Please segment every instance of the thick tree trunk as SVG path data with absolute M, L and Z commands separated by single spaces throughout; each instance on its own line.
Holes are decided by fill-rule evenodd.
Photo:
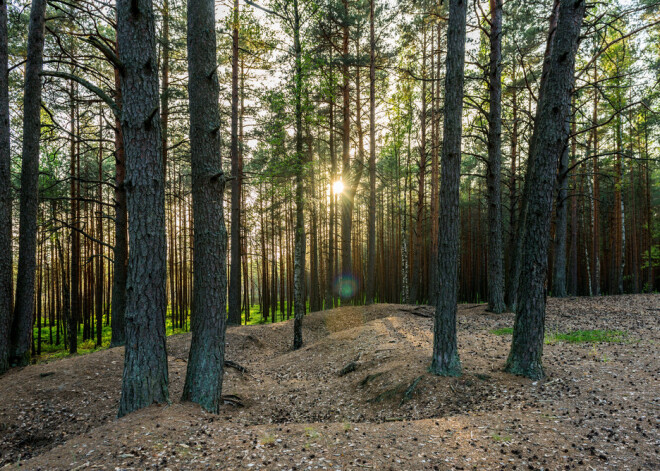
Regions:
M 512 344 L 506 367 L 507 371 L 532 378 L 542 378 L 544 374 L 541 361 L 544 338 L 545 306 L 549 235 L 553 192 L 556 176 L 558 158 L 568 144 L 568 129 L 566 125 L 570 111 L 577 46 L 585 11 L 585 2 L 581 0 L 561 0 L 558 13 L 557 25 L 552 42 L 548 69 L 544 68 L 529 158 L 530 166 L 525 184 L 526 210 L 522 265 Z
M 166 252 L 164 198 L 164 181 L 159 110 L 158 70 L 156 56 L 155 23 L 152 0 L 117 0 L 117 35 L 120 59 L 126 69 L 121 81 L 122 91 L 122 128 L 126 158 L 126 181 L 129 237 L 131 246 L 128 267 L 126 321 L 126 347 L 119 416 L 156 403 L 163 403 L 169 400 L 165 330 L 166 298 Z
M 226 252 L 227 238 L 223 210 L 223 194 L 225 182 L 220 152 L 220 119 L 218 106 L 219 88 L 217 70 L 214 2 L 210 0 L 188 0 L 188 86 L 190 110 L 190 132 L 192 167 L 193 218 L 194 222 L 193 309 L 191 318 L 192 340 L 183 395 L 183 399 L 195 402 L 211 413 L 217 413 L 222 403 L 221 399 L 224 359 L 226 316 Z
M 122 131 L 122 125 L 119 119 L 115 119 L 115 196 L 115 244 L 113 250 L 113 270 L 111 328 L 111 347 L 124 345 L 126 337 L 125 326 L 127 272 L 128 268 L 128 225 L 125 180 L 125 156 Z M 122 108 L 120 73 L 115 68 L 115 101 L 118 107 Z
M 458 354 L 456 330 L 456 313 L 457 307 L 460 230 L 459 198 L 462 126 L 467 0 L 450 0 L 449 9 L 449 21 L 447 35 L 447 51 L 445 89 L 446 93 L 443 143 L 441 159 L 442 173 L 439 208 L 439 226 L 442 230 L 439 235 L 438 252 L 438 283 L 434 329 L 433 357 L 430 371 L 435 374 L 447 376 L 456 376 L 461 374 L 461 366 Z
M 234 0 L 232 27 L 232 62 L 231 117 L 231 166 L 232 174 L 235 178 L 231 184 L 231 239 L 230 270 L 228 300 L 228 325 L 240 325 L 241 321 L 241 262 L 240 223 L 241 190 L 238 176 L 239 170 L 239 146 L 238 131 L 239 109 L 239 88 L 238 84 L 239 70 L 239 0 Z
M 33 0 L 30 15 L 25 73 L 23 112 L 23 140 L 20 198 L 19 243 L 18 270 L 16 289 L 16 300 L 11 332 L 10 364 L 22 366 L 29 364 L 32 340 L 32 327 L 34 314 L 37 228 L 40 134 L 41 118 L 41 79 L 40 74 L 43 68 L 43 54 L 44 44 L 46 0 Z
M 366 304 L 372 304 L 375 299 L 376 240 L 376 152 L 375 141 L 376 137 L 375 128 L 376 124 L 375 115 L 376 102 L 375 104 L 375 49 L 376 45 L 375 36 L 375 0 L 370 0 L 370 89 L 369 142 L 369 200 L 367 236 L 368 240 L 366 292 Z
M 488 259 L 488 310 L 498 314 L 505 311 L 504 296 L 504 279 L 502 227 L 501 190 L 501 130 L 502 126 L 501 113 L 501 58 L 502 18 L 502 0 L 490 0 L 491 16 L 490 47 L 489 82 L 490 107 L 489 115 L 487 180 L 488 196 L 488 218 L 489 222 L 488 245 L 489 250 Z
M 0 374 L 4 373 L 9 367 L 9 334 L 12 316 L 13 301 L 12 218 L 11 170 L 9 109 L 8 82 L 8 36 L 7 5 L 6 0 L 0 0 Z

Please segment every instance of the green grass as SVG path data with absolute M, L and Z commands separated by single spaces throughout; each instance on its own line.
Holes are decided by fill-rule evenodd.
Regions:
M 63 336 L 67 334 L 60 331 L 60 343 L 56 345 L 56 328 L 53 324 L 53 344 L 50 343 L 49 325 L 42 325 L 41 330 L 41 355 L 35 360 L 39 363 L 69 356 L 68 349 L 65 349 Z M 82 326 L 79 328 L 77 344 L 78 344 L 78 354 L 88 354 L 99 350 L 109 348 L 111 339 L 111 325 L 105 325 L 105 315 L 102 331 L 102 345 L 96 348 L 96 332 L 93 337 L 94 338 L 83 341 Z M 261 314 L 259 305 L 254 305 L 250 307 L 249 320 L 246 325 L 258 325 L 272 322 L 270 315 L 266 323 Z M 181 328 L 173 328 L 170 308 L 168 307 L 166 318 L 166 332 L 167 336 L 188 332 L 190 327 L 189 318 L 185 329 Z M 286 302 L 284 305 L 284 315 L 283 317 L 278 306 L 276 317 L 277 322 L 286 320 Z M 34 326 L 33 335 L 35 346 L 38 338 L 38 328 Z M 242 314 L 242 324 L 245 325 L 245 311 Z
M 547 345 L 561 342 L 578 344 L 581 343 L 617 343 L 629 341 L 628 332 L 617 330 L 599 330 L 577 330 L 564 333 L 558 332 L 546 333 L 544 341 Z M 490 333 L 497 335 L 513 335 L 513 328 L 506 327 L 490 330 Z
M 560 342 L 571 343 L 618 343 L 628 341 L 628 336 L 627 332 L 616 330 L 577 330 L 566 333 L 561 333 L 557 332 L 546 335 L 545 342 L 547 344 Z
M 503 328 L 500 328 L 491 330 L 490 333 L 497 335 L 512 335 L 513 333 L 513 328 L 507 327 Z

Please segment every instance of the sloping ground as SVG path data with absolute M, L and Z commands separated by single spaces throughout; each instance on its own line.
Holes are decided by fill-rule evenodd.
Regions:
M 536 382 L 502 373 L 511 337 L 492 334 L 493 329 L 512 326 L 513 314 L 486 314 L 483 305 L 459 305 L 459 345 L 464 374 L 461 378 L 438 378 L 425 372 L 431 359 L 432 323 L 427 309 L 396 305 L 349 307 L 308 315 L 304 323 L 305 348 L 291 352 L 292 323 L 229 328 L 227 358 L 247 367 L 247 374 L 228 368 L 223 392 L 241 397 L 244 407 L 226 405 L 219 416 L 209 415 L 193 405 L 180 403 L 190 335 L 168 337 L 171 405 L 150 408 L 116 420 L 124 349 L 114 349 L 12 371 L 0 378 L 0 465 L 33 469 L 474 469 L 660 469 L 660 295 L 549 299 L 546 330 L 564 332 L 580 329 L 615 329 L 628 332 L 625 342 L 610 344 L 550 344 L 545 347 L 546 380 Z

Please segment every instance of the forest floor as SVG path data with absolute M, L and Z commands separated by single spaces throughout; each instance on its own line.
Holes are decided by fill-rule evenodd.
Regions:
M 464 375 L 456 379 L 429 375 L 432 334 L 430 308 L 383 304 L 366 307 L 347 307 L 308 315 L 304 322 L 305 348 L 291 351 L 292 322 L 228 328 L 227 358 L 248 368 L 246 373 L 228 368 L 223 393 L 239 397 L 243 407 L 227 402 L 219 416 L 209 415 L 193 404 L 180 402 L 191 334 L 168 337 L 171 406 L 153 406 L 116 420 L 123 364 L 123 348 L 116 348 L 13 370 L 0 378 L 0 467 L 40 470 L 125 469 L 403 469 L 407 470 L 444 469 L 660 469 L 660 294 L 590 298 L 548 299 L 544 363 L 548 378 L 536 382 L 502 372 L 511 339 L 512 314 L 495 315 L 485 311 L 485 305 L 459 305 L 457 334 Z M 584 329 L 614 332 L 575 334 Z M 608 342 L 583 342 L 604 337 Z

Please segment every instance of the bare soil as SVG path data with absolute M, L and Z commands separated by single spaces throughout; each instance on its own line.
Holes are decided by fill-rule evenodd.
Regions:
M 606 329 L 627 331 L 626 341 L 618 343 L 581 344 L 555 343 L 545 346 L 544 363 L 548 377 L 539 382 L 503 373 L 511 335 L 496 335 L 490 330 L 513 326 L 513 314 L 489 314 L 483 305 L 459 305 L 459 351 L 464 371 L 461 378 L 436 377 L 428 373 L 432 338 L 430 308 L 383 304 L 366 307 L 347 307 L 308 315 L 304 322 L 305 348 L 291 351 L 292 323 L 229 328 L 227 358 L 247 368 L 245 373 L 228 368 L 223 393 L 239 397 L 243 407 L 230 400 L 217 417 L 180 400 L 190 339 L 190 334 L 168 337 L 171 405 L 150 407 L 120 419 L 116 419 L 123 363 L 122 347 L 14 370 L 0 377 L 0 467 L 40 470 L 193 469 L 498 469 L 660 469 L 660 294 L 590 298 L 549 299 L 545 330 L 565 332 L 580 329 Z

